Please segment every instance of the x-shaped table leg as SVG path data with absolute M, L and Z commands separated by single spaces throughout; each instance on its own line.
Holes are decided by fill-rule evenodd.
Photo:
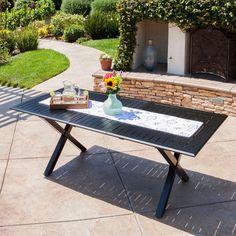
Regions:
M 52 172 L 55 166 L 62 151 L 67 140 L 67 139 L 73 143 L 75 145 L 83 152 L 85 152 L 87 149 L 73 137 L 70 133 L 73 127 L 71 125 L 67 124 L 66 124 L 65 128 L 61 127 L 59 124 L 54 121 L 49 119 L 45 119 L 48 123 L 54 127 L 55 129 L 61 133 L 61 136 L 52 155 L 46 168 L 44 174 L 46 177 L 50 175 Z
M 179 164 L 180 159 L 180 155 L 179 153 L 175 153 L 173 154 L 169 151 L 158 149 L 159 151 L 165 159 L 169 164 L 169 168 L 167 176 L 161 195 L 157 208 L 156 212 L 156 216 L 157 218 L 161 218 L 163 216 L 171 191 L 175 178 L 176 174 L 179 176 L 182 181 L 187 182 L 189 178 L 185 171 L 182 168 Z

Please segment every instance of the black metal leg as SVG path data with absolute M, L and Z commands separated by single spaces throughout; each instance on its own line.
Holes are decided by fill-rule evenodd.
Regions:
M 180 159 L 180 154 L 178 153 L 174 153 L 174 157 L 176 158 L 177 162 L 176 169 L 176 173 L 183 182 L 187 182 L 189 179 L 188 175 L 186 173 L 182 167 L 181 167 L 179 163 Z
M 69 141 L 70 141 L 76 146 L 83 152 L 85 152 L 87 149 L 73 137 L 70 133 L 71 132 L 65 132 L 65 130 L 59 125 L 54 121 L 49 119 L 45 119 L 46 121 L 62 134 L 67 137 Z
M 188 175 L 186 173 L 179 164 L 176 168 L 176 173 L 180 179 L 184 182 L 187 182 L 189 179 Z
M 186 173 L 179 164 L 180 159 L 180 155 L 179 153 L 175 153 L 173 154 L 169 151 L 161 150 L 163 149 L 158 149 L 159 151 L 169 164 L 169 169 L 167 177 L 163 188 L 159 202 L 157 208 L 156 212 L 156 216 L 157 218 L 161 218 L 163 216 L 172 188 L 175 178 L 176 174 L 179 176 L 182 181 L 187 182 L 189 179 L 188 175 Z
M 156 212 L 156 216 L 157 218 L 161 218 L 163 216 L 171 191 L 175 178 L 176 172 L 176 168 L 172 166 L 169 166 L 169 169 L 167 177 L 162 191 L 161 195 Z
M 44 174 L 46 177 L 50 175 L 52 172 L 56 164 L 61 153 L 66 142 L 68 138 L 63 134 L 62 134 L 53 153 L 51 157 L 44 173 Z M 67 124 L 64 130 L 66 131 L 64 132 L 70 132 L 72 128 L 73 127 Z
M 49 119 L 44 119 L 57 130 L 61 133 L 61 136 L 52 155 L 46 168 L 44 174 L 46 177 L 50 175 L 52 172 L 55 166 L 62 151 L 67 140 L 67 139 L 77 146 L 82 152 L 85 152 L 87 149 L 73 137 L 70 133 L 72 129 L 72 126 L 68 124 L 63 128 L 58 124 L 54 121 Z

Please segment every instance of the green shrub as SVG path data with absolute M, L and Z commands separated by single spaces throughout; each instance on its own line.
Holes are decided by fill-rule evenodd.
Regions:
M 12 11 L 9 12 L 8 10 L 4 13 L 0 14 L 2 15 L 2 20 L 3 28 L 13 30 L 17 28 L 19 26 L 27 26 L 30 22 L 32 17 L 30 14 L 29 10 L 22 9 L 18 10 L 15 10 L 13 7 Z
M 36 9 L 38 9 L 40 17 L 37 19 L 46 19 L 46 18 L 51 16 L 55 14 L 56 13 L 55 8 L 55 6 L 52 0 L 38 0 L 36 3 Z
M 17 10 L 21 9 L 25 9 L 29 8 L 34 9 L 35 7 L 35 1 L 33 0 L 16 0 L 15 3 L 15 9 Z
M 68 42 L 74 42 L 79 38 L 83 36 L 84 36 L 84 31 L 80 26 L 76 25 L 73 25 L 65 29 L 63 36 L 65 41 Z
M 52 17 L 51 25 L 52 23 L 52 34 L 56 36 L 62 36 L 64 32 L 65 28 L 66 28 L 72 25 L 76 25 L 81 26 L 81 29 L 83 29 L 83 25 L 85 20 L 83 16 L 79 15 L 75 15 L 63 13 L 59 13 Z
M 17 32 L 16 39 L 17 44 L 17 48 L 22 52 L 33 50 L 36 50 L 38 46 L 38 34 L 36 30 L 37 29 L 31 28 L 26 28 L 22 30 Z
M 75 41 L 79 44 L 83 44 L 82 43 L 87 41 L 90 40 L 86 37 L 81 37 L 79 38 Z
M 49 16 L 55 13 L 55 6 L 53 1 L 51 0 L 16 0 L 15 4 L 15 8 L 16 10 L 25 9 L 40 9 L 40 14 L 43 16 Z
M 42 20 L 40 21 L 41 20 L 37 20 L 33 22 L 30 24 L 30 26 L 35 28 L 38 29 L 45 26 L 46 25 L 45 21 Z
M 101 12 L 95 12 L 95 13 L 89 16 L 85 22 L 85 25 L 84 25 L 86 33 L 93 39 L 112 38 L 114 38 L 118 36 L 119 35 L 118 24 L 117 15 L 113 13 L 114 14 L 104 14 Z
M 71 14 L 81 14 L 85 16 L 89 14 L 91 9 L 91 4 L 92 0 L 63 0 L 62 2 L 61 9 L 63 12 Z
M 38 0 L 35 5 L 35 9 L 25 8 L 23 8 L 18 10 L 14 8 L 10 11 L 6 10 L 6 12 L 4 12 L 0 13 L 0 17 L 1 21 L 0 23 L 2 28 L 13 30 L 20 26 L 24 27 L 29 25 L 32 22 L 36 20 L 41 20 L 46 18 L 54 14 L 55 12 L 55 8 L 53 2 L 50 0 Z
M 116 10 L 116 5 L 118 1 L 119 0 L 94 0 L 91 5 L 92 13 L 92 14 L 98 11 L 105 12 L 103 13 L 115 12 Z
M 6 42 L 5 43 L 5 47 L 9 50 L 10 54 L 13 50 L 14 51 L 16 44 L 16 42 L 15 37 L 13 32 L 8 30 L 0 30 L 0 41 Z
M 0 39 L 0 65 L 5 63 L 9 61 L 10 59 L 10 55 L 7 47 L 5 42 Z

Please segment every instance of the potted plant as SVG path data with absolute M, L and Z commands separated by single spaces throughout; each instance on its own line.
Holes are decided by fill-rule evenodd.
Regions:
M 112 59 L 108 54 L 104 53 L 103 52 L 100 56 L 100 62 L 102 70 L 108 71 L 106 70 L 111 70 L 112 60 Z

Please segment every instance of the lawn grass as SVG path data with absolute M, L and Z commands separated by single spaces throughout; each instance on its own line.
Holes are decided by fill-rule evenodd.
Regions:
M 12 58 L 12 60 L 8 63 L 0 66 L 0 84 L 9 86 L 25 88 L 31 88 L 36 85 L 60 73 L 68 68 L 70 63 L 67 57 L 62 54 L 50 49 L 43 49 L 41 50 L 29 51 L 18 55 Z
M 80 44 L 86 46 L 90 47 L 95 48 L 103 52 L 108 54 L 109 55 L 113 58 L 115 58 L 117 53 L 117 51 L 119 40 L 118 38 L 113 38 L 115 39 L 106 39 L 94 40 L 90 40 L 82 43 Z

